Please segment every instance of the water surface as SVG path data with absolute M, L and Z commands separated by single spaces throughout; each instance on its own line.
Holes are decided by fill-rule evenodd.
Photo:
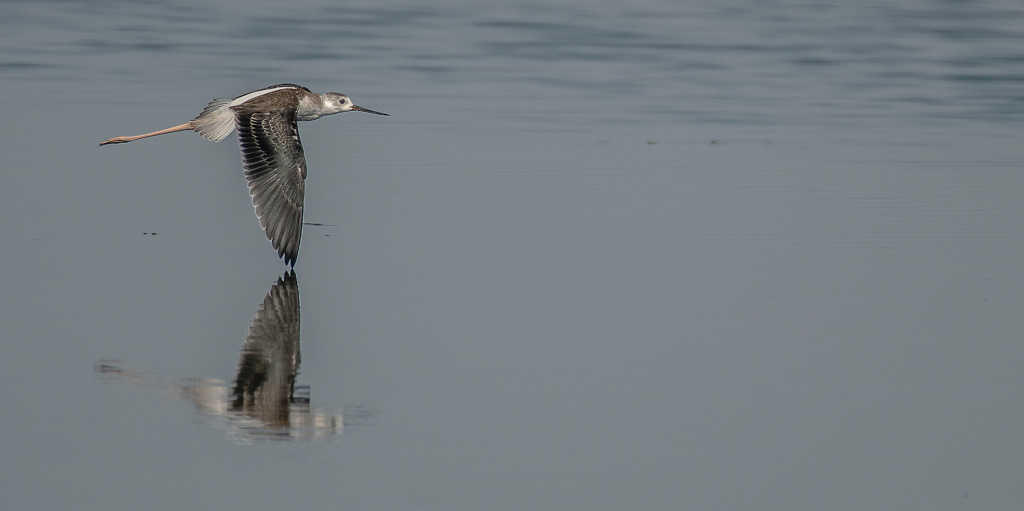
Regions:
M 1020 410 L 1024 239 L 1020 133 L 1024 10 L 1014 2 L 618 2 L 508 2 L 493 6 L 454 0 L 429 3 L 239 2 L 5 2 L 0 5 L 0 110 L 0 206 L 4 292 L 0 297 L 0 468 L 0 507 L 7 509 L 169 509 L 335 507 L 362 509 L 1007 509 L 1024 503 Z M 287 275 L 254 219 L 234 142 L 210 143 L 188 132 L 99 149 L 100 140 L 181 124 L 209 102 L 283 81 L 341 93 L 390 117 L 345 114 L 300 125 L 309 168 L 305 234 L 295 275 Z

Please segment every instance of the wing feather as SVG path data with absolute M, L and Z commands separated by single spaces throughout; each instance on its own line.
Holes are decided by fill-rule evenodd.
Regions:
M 294 108 L 286 108 L 278 111 L 236 112 L 236 121 L 244 171 L 255 212 L 270 242 L 287 264 L 294 266 L 301 238 L 306 163 L 298 131 Z

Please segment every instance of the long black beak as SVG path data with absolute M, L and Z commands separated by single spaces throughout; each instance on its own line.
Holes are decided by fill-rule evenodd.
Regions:
M 355 105 L 353 105 L 351 109 L 355 111 L 359 111 L 378 115 L 389 116 L 389 114 L 372 110 Z

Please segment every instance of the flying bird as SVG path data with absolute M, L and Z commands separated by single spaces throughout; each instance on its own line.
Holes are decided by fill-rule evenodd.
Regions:
M 317 94 L 302 86 L 291 84 L 278 84 L 241 95 L 232 99 L 215 99 L 194 119 L 184 124 L 147 134 L 110 138 L 99 145 L 117 144 L 179 131 L 191 130 L 212 141 L 221 141 L 237 128 L 244 171 L 253 205 L 260 223 L 273 247 L 289 266 L 294 267 L 301 239 L 305 179 L 307 167 L 296 121 L 311 121 L 324 116 L 350 111 L 358 111 L 385 116 L 389 114 L 355 106 L 347 95 L 333 92 Z

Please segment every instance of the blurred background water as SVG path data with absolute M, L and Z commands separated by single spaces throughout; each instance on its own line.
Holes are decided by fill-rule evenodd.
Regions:
M 0 253 L 4 291 L 0 296 L 0 509 L 169 509 L 335 507 L 358 509 L 1013 509 L 1023 504 L 1024 346 L 1024 249 L 1020 129 L 1024 116 L 1024 5 L 1010 1 L 755 1 L 323 2 L 0 1 Z M 215 145 L 187 132 L 99 149 L 99 141 L 185 123 L 211 101 L 284 81 L 340 93 L 391 118 L 349 114 L 300 125 L 310 171 L 303 244 L 295 274 L 287 276 L 253 216 L 233 138 Z

